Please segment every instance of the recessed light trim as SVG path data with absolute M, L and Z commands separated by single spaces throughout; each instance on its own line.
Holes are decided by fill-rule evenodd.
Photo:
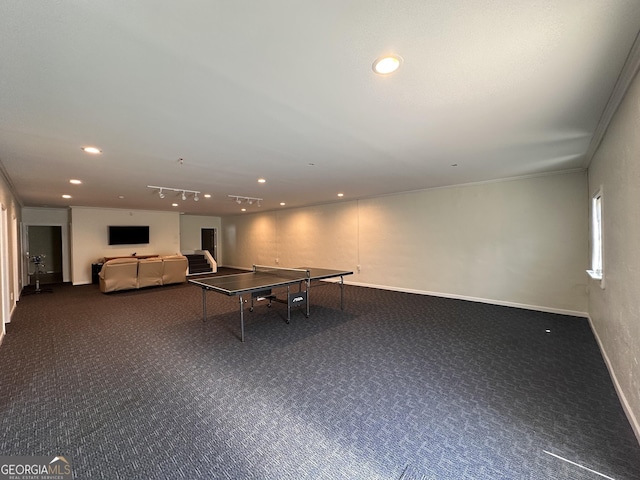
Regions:
M 344 195 L 344 193 L 338 193 L 337 196 L 339 197 L 343 197 Z
M 266 183 L 266 179 L 262 178 L 259 178 L 258 181 L 258 183 Z
M 96 147 L 90 146 L 86 146 L 88 147 L 83 147 L 81 148 L 84 152 L 92 154 L 98 154 L 102 153 L 102 150 Z
M 284 202 L 280 202 L 280 206 L 284 206 L 287 204 Z
M 211 194 L 204 194 L 204 197 L 207 198 L 211 198 Z
M 173 208 L 174 207 L 177 207 L 179 205 L 176 203 L 172 203 Z
M 66 199 L 70 199 L 72 198 L 71 195 L 65 194 L 64 195 L 63 193 L 62 198 Z
M 69 183 L 76 185 L 82 184 L 82 181 L 78 179 L 71 179 L 70 178 Z
M 404 60 L 398 55 L 386 55 L 376 59 L 372 66 L 373 71 L 377 74 L 382 75 L 387 75 L 392 73 L 398 70 Z

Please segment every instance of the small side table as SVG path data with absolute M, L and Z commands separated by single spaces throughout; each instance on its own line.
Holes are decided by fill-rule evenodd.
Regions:
M 104 263 L 95 263 L 91 265 L 92 277 L 92 284 L 99 284 L 99 274 L 102 268 L 103 264 Z

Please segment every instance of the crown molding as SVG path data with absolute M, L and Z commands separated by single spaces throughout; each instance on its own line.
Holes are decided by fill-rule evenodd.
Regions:
M 634 79 L 640 69 L 640 31 L 635 39 L 628 56 L 612 92 L 605 107 L 594 132 L 585 156 L 584 164 L 585 168 L 588 168 L 603 139 L 614 116 L 622 102 Z

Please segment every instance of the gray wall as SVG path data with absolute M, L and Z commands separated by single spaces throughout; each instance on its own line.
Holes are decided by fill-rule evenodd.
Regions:
M 617 112 L 589 168 L 589 189 L 591 196 L 602 186 L 603 236 L 604 290 L 597 280 L 590 280 L 589 297 L 589 312 L 593 327 L 599 341 L 624 407 L 637 435 L 640 440 L 640 328 L 640 79 L 636 77 Z
M 576 172 L 430 190 L 320 206 L 222 218 L 223 266 L 249 267 L 254 263 L 294 267 L 302 265 L 351 269 L 358 273 L 345 280 L 354 284 L 482 301 L 586 316 L 587 307 L 588 227 L 588 201 L 586 172 Z

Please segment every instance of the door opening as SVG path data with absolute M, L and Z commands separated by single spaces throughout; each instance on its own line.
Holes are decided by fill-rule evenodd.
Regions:
M 217 256 L 217 232 L 215 228 L 201 228 L 201 246 L 202 250 L 207 250 L 211 255 L 216 262 L 218 261 Z
M 27 226 L 27 233 L 28 242 L 27 251 L 30 258 L 37 256 L 42 258 L 42 265 L 39 272 L 39 283 L 44 284 L 60 283 L 63 281 L 62 262 L 62 226 Z M 30 260 L 28 265 L 29 285 L 35 285 L 35 266 Z

